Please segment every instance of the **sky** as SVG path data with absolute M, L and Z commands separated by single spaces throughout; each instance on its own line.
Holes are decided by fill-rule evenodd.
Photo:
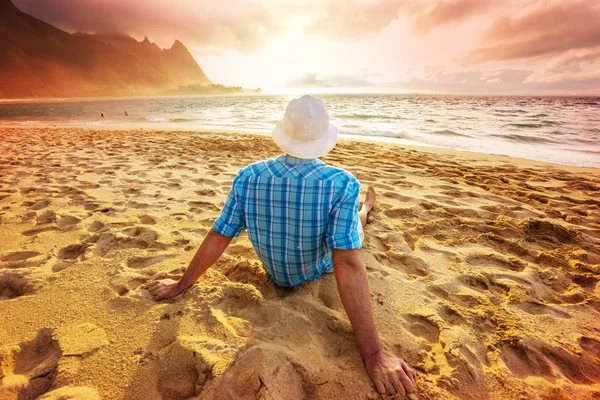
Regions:
M 463 93 L 600 93 L 600 0 L 226 0 L 212 1 L 176 0 L 12 0 L 21 10 L 69 32 L 123 32 L 141 40 L 145 36 L 162 47 L 169 48 L 175 39 L 183 41 L 213 83 L 250 88 L 260 87 L 267 93 L 311 90 L 377 92 Z

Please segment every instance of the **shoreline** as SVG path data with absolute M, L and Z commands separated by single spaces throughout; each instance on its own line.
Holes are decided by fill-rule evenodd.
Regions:
M 506 97 L 559 97 L 570 98 L 574 97 L 589 98 L 587 97 L 596 98 L 600 97 L 600 93 L 529 93 L 525 92 L 519 93 L 482 93 L 478 92 L 468 93 L 469 92 L 461 93 L 408 92 L 400 91 L 381 92 L 359 91 L 342 91 L 324 92 L 305 90 L 308 88 L 302 88 L 304 93 L 314 95 L 386 95 L 393 94 L 411 96 L 449 96 L 462 97 L 483 96 Z M 291 88 L 284 88 L 280 91 L 271 91 L 267 88 L 261 93 L 212 94 L 172 95 L 150 95 L 128 96 L 117 97 L 113 96 L 85 97 L 55 97 L 33 98 L 0 98 L 0 104 L 5 103 L 65 102 L 72 101 L 84 101 L 88 100 L 95 101 L 99 100 L 169 98 L 176 97 L 228 96 L 257 95 L 263 95 L 267 96 L 276 95 L 298 95 L 292 89 L 292 93 L 284 91 Z
M 483 153 L 446 147 L 430 145 L 391 137 L 358 135 L 340 134 L 340 140 L 346 142 L 364 142 L 403 147 L 408 149 L 435 154 L 442 154 L 453 155 L 454 153 L 471 156 L 474 161 L 476 159 L 483 162 L 487 159 L 491 161 L 508 162 L 515 161 L 518 165 L 539 166 L 547 166 L 553 168 L 562 168 L 576 172 L 600 172 L 600 167 L 595 167 L 568 165 L 555 163 L 547 161 L 541 161 L 496 154 Z M 77 129 L 107 131 L 122 131 L 126 130 L 133 131 L 156 132 L 164 131 L 173 132 L 193 132 L 225 134 L 257 135 L 261 137 L 270 137 L 270 133 L 265 131 L 236 129 L 186 128 L 173 126 L 138 126 L 116 125 L 112 126 L 66 125 L 34 125 L 26 126 L 15 124 L 0 125 L 0 132 L 2 128 L 21 129 Z

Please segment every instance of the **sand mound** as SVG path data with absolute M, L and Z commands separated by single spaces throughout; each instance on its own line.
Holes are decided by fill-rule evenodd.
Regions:
M 37 399 L 40 400 L 100 400 L 102 399 L 99 393 L 95 389 L 87 387 L 63 387 L 46 393 Z

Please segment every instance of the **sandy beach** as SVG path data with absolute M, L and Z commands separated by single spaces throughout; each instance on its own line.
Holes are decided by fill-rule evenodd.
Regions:
M 143 285 L 153 279 L 180 276 L 220 211 L 237 170 L 253 161 L 278 156 L 279 150 L 269 138 L 258 135 L 194 131 L 69 128 L 0 128 L 0 399 L 379 399 L 366 373 L 332 274 L 291 289 L 275 288 L 259 262 L 245 233 L 235 240 L 223 256 L 188 292 L 168 301 L 154 302 Z M 323 161 L 349 170 L 361 181 L 363 196 L 369 184 L 377 189 L 378 201 L 366 227 L 362 257 L 367 267 L 376 323 L 385 348 L 405 360 L 416 370 L 417 399 L 539 400 L 600 399 L 600 171 L 441 149 L 344 140 Z

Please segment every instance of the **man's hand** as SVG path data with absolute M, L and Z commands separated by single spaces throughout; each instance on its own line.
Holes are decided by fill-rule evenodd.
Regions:
M 413 371 L 409 367 L 403 360 L 393 357 L 388 357 L 381 351 L 365 360 L 365 366 L 369 375 L 373 381 L 379 393 L 392 395 L 397 394 L 401 394 L 413 393 L 415 380 Z
M 178 282 L 171 279 L 164 279 L 151 282 L 146 287 L 155 300 L 160 300 L 169 298 L 177 296 L 183 292 L 178 286 Z

